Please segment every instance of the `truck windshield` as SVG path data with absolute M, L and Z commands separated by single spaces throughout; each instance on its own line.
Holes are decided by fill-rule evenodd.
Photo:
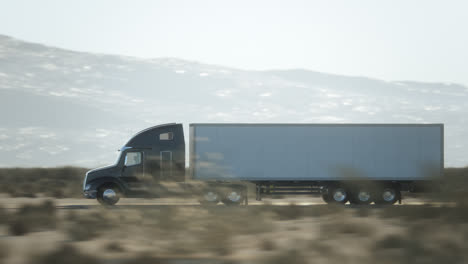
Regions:
M 123 151 L 122 151 L 119 149 L 116 153 L 117 158 L 114 164 L 115 164 L 117 165 L 121 159 L 122 157 Z

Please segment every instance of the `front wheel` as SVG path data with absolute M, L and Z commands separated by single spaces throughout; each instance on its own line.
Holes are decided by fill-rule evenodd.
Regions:
M 99 188 L 97 194 L 97 199 L 99 203 L 103 205 L 110 206 L 115 205 L 120 199 L 121 193 L 119 189 L 119 188 L 114 185 L 106 185 Z

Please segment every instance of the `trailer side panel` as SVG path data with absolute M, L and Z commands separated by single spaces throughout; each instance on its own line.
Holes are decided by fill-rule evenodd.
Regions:
M 198 180 L 236 180 L 259 181 L 305 181 L 362 179 L 381 180 L 422 180 L 441 175 L 443 166 L 443 124 L 438 124 L 190 124 L 190 162 L 192 178 Z

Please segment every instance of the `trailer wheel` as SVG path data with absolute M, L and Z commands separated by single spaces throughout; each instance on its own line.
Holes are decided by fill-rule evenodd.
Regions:
M 401 197 L 401 193 L 399 189 L 394 187 L 386 187 L 379 191 L 375 202 L 378 204 L 391 205 L 396 203 Z
M 205 190 L 199 200 L 200 204 L 205 205 L 215 205 L 219 203 L 220 199 L 220 195 L 216 191 L 212 190 Z
M 120 199 L 121 193 L 120 189 L 115 185 L 113 184 L 107 184 L 98 188 L 97 197 L 97 201 L 101 204 L 107 206 L 112 206 L 116 204 Z
M 373 195 L 371 191 L 365 188 L 359 188 L 355 193 L 355 194 L 351 200 L 352 203 L 355 204 L 367 205 L 373 202 Z
M 240 205 L 244 200 L 245 199 L 244 194 L 241 190 L 237 189 L 232 189 L 225 194 L 222 200 L 222 202 L 226 205 Z
M 328 194 L 327 193 L 328 197 L 329 198 L 323 199 L 328 203 L 332 203 L 345 204 L 349 199 L 348 191 L 343 187 L 339 186 L 338 187 L 334 187 L 330 188 Z M 327 199 L 329 202 L 326 201 Z

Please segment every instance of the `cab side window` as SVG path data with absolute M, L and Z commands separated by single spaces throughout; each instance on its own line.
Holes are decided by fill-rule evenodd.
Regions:
M 173 140 L 174 136 L 174 133 L 172 132 L 165 132 L 167 133 L 162 133 L 159 135 L 159 139 L 163 141 L 172 140 Z
M 140 152 L 129 152 L 126 154 L 125 161 L 125 166 L 132 166 L 136 165 L 141 164 L 142 160 L 142 153 Z

